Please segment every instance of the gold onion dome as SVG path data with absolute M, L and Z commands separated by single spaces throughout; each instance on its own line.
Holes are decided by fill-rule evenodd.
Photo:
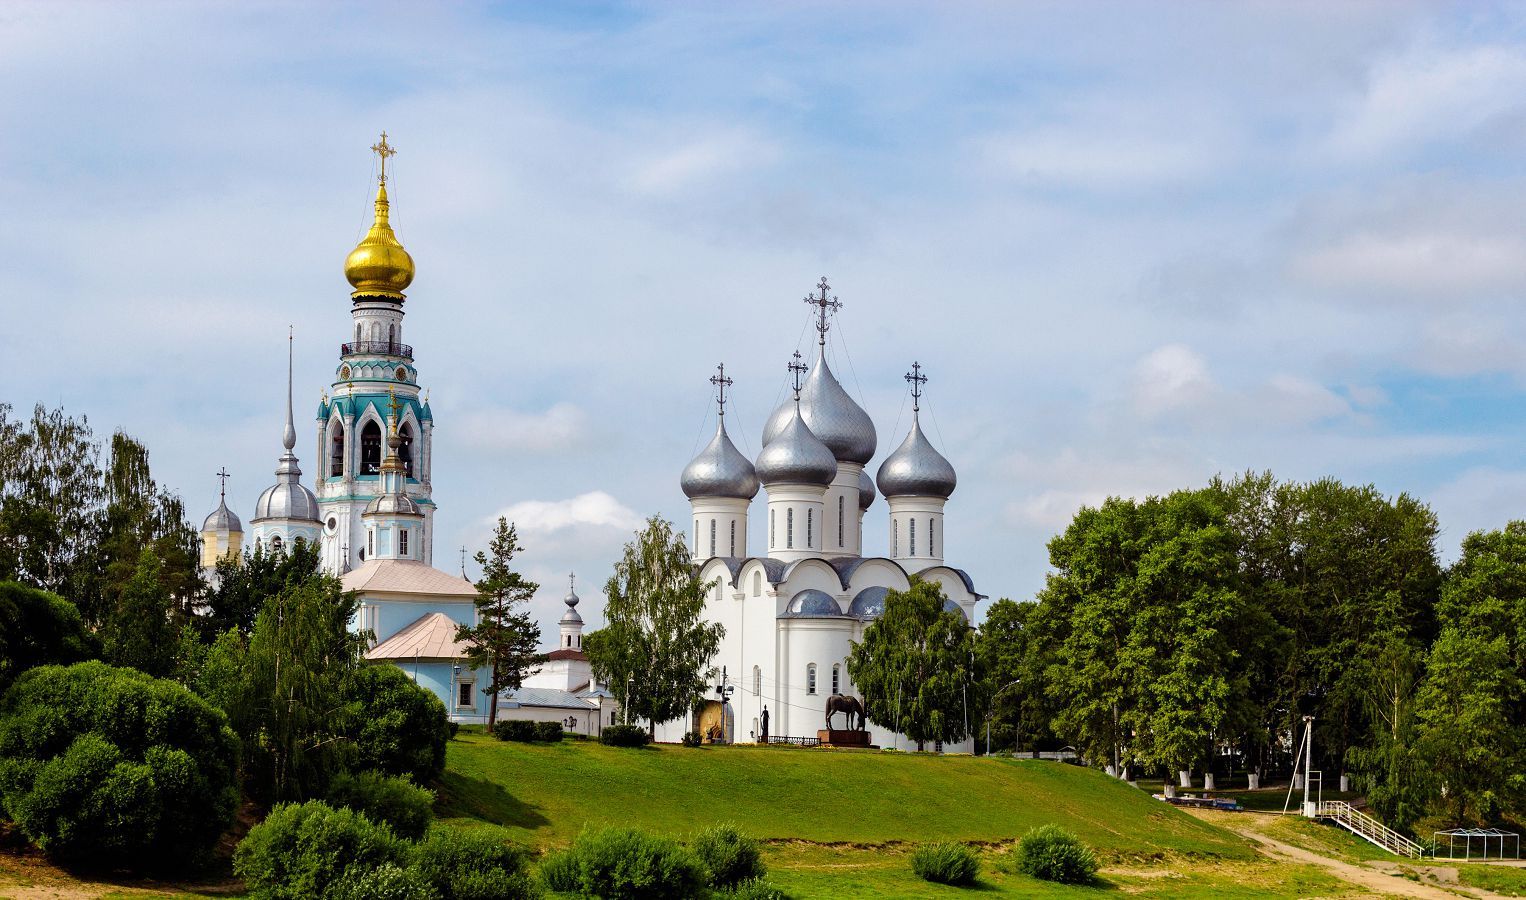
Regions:
M 345 276 L 354 289 L 352 297 L 379 296 L 403 299 L 403 292 L 411 283 L 415 274 L 414 262 L 395 235 L 389 223 L 389 203 L 384 181 L 379 185 L 375 203 L 375 219 L 367 234 L 348 256 L 345 263 Z

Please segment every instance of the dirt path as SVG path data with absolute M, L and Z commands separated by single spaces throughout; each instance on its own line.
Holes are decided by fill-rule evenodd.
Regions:
M 1351 884 L 1383 895 L 1438 900 L 1456 900 L 1460 897 L 1471 897 L 1480 900 L 1509 900 L 1505 896 L 1473 887 L 1444 887 L 1408 880 L 1398 874 L 1400 866 L 1422 873 L 1432 868 L 1423 864 L 1383 863 L 1366 866 L 1350 863 L 1295 846 L 1262 833 L 1256 826 L 1264 817 L 1255 813 L 1223 813 L 1186 809 L 1190 813 L 1243 836 L 1255 843 L 1261 852 L 1269 857 L 1319 866 L 1335 876 Z M 1457 872 L 1454 868 L 1433 873 L 1442 876 L 1449 874 L 1454 880 Z

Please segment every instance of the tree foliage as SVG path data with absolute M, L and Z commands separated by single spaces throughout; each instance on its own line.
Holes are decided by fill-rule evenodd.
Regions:
M 119 593 L 105 626 L 104 657 L 113 665 L 137 669 L 156 677 L 166 677 L 176 669 L 179 641 L 176 612 L 171 594 L 164 582 L 164 567 L 153 550 L 144 548 L 132 576 Z
M 78 611 L 73 604 L 54 594 L 13 582 L 0 582 L 0 693 L 24 671 L 42 665 L 75 663 L 96 657 L 100 652 L 99 640 L 85 628 Z
M 628 715 L 648 720 L 651 728 L 689 713 L 708 688 L 709 665 L 725 632 L 723 626 L 703 621 L 706 596 L 714 585 L 701 582 L 682 534 L 675 533 L 671 523 L 654 516 L 625 548 L 605 589 L 607 626 L 584 637 L 584 649 L 598 678 L 604 681 Z
M 218 634 L 232 627 L 247 635 L 265 602 L 285 589 L 318 575 L 321 550 L 320 544 L 299 538 L 287 547 L 275 551 L 257 545 L 252 552 L 221 557 L 216 564 L 216 585 L 208 592 L 206 611 L 200 622 L 205 634 Z
M 882 615 L 865 629 L 863 642 L 853 642 L 846 663 L 850 678 L 864 696 L 867 719 L 907 736 L 921 749 L 929 742 L 954 743 L 969 735 L 968 720 L 972 709 L 977 717 L 981 708 L 980 677 L 974 668 L 975 643 L 973 630 L 962 612 L 945 608 L 947 599 L 937 582 L 914 580 L 907 591 L 889 591 Z
M 498 696 L 501 692 L 519 690 L 525 676 L 546 659 L 539 653 L 540 627 L 531 617 L 528 604 L 540 586 L 526 579 L 512 568 L 513 558 L 524 549 L 518 544 L 516 528 L 500 516 L 487 552 L 478 551 L 475 558 L 484 571 L 477 584 L 478 594 L 474 601 L 477 609 L 477 625 L 458 625 L 457 640 L 467 643 L 466 661 L 471 667 L 488 669 L 487 684 L 482 688 L 489 695 L 489 714 L 487 728 L 490 734 L 496 725 Z

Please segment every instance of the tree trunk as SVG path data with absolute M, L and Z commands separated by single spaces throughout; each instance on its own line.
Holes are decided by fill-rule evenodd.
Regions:
M 494 733 L 494 727 L 496 720 L 498 693 L 497 689 L 489 690 L 490 698 L 488 720 L 486 726 L 486 732 L 490 735 Z M 492 683 L 489 687 L 491 688 L 498 683 L 497 676 L 497 661 L 495 655 L 493 664 L 491 669 L 493 678 Z

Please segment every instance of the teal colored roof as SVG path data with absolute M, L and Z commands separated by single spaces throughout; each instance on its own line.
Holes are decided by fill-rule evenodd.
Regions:
M 326 421 L 334 411 L 347 420 L 357 419 L 367 408 L 374 409 L 380 418 L 386 419 L 390 399 L 386 393 L 376 393 L 333 398 L 325 403 L 320 403 L 317 418 L 321 421 Z M 418 422 L 432 421 L 432 415 L 428 405 L 415 398 L 405 398 L 398 398 L 401 407 L 412 410 L 415 418 Z

